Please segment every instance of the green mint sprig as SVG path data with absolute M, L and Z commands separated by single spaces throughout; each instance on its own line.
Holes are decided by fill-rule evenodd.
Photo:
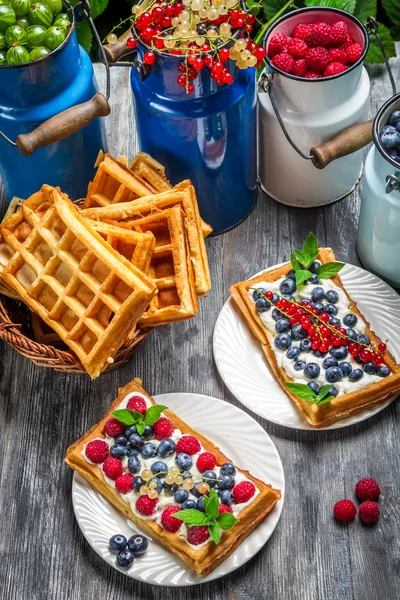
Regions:
M 299 398 L 304 399 L 310 403 L 317 404 L 315 405 L 321 406 L 330 402 L 335 396 L 329 395 L 329 390 L 333 387 L 329 384 L 325 385 L 320 389 L 318 395 L 306 384 L 286 382 L 285 385 L 289 391 Z
M 302 250 L 295 249 L 291 255 L 291 262 L 292 266 L 295 271 L 297 286 L 308 280 L 312 276 L 312 272 L 309 269 L 316 259 L 319 252 L 319 248 L 317 240 L 314 234 L 310 232 L 305 241 Z M 321 279 L 328 279 L 332 277 L 342 269 L 345 263 L 340 262 L 329 262 L 321 265 L 316 272 L 317 276 Z
M 190 526 L 200 526 L 207 525 L 210 536 L 217 545 L 221 538 L 222 531 L 229 529 L 239 520 L 230 513 L 225 513 L 219 514 L 220 501 L 217 494 L 214 489 L 211 489 L 209 497 L 205 497 L 204 502 L 205 513 L 194 509 L 182 510 L 174 514 L 174 517 L 181 520 Z
M 152 426 L 159 419 L 162 412 L 167 409 L 167 406 L 159 405 L 155 405 L 146 410 L 145 415 L 133 409 L 122 409 L 112 412 L 111 415 L 121 422 L 128 426 L 132 425 L 136 425 L 137 434 L 142 435 L 146 425 Z

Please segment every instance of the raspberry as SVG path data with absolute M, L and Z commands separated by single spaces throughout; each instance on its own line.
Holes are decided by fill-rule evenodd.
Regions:
M 292 70 L 292 74 L 301 77 L 305 77 L 307 70 L 306 62 L 305 59 L 299 59 L 301 60 L 296 60 L 294 66 Z
M 326 48 L 320 47 L 315 47 L 308 50 L 305 57 L 307 66 L 310 70 L 318 73 L 322 73 L 328 65 L 330 61 L 328 52 Z
M 85 452 L 87 458 L 94 463 L 99 464 L 104 462 L 108 458 L 109 454 L 109 446 L 105 441 L 101 440 L 93 440 L 86 445 Z
M 350 45 L 352 45 L 355 41 L 351 34 L 347 33 L 346 40 L 343 45 L 343 46 L 345 49 Z
M 294 28 L 292 32 L 292 37 L 298 39 L 305 41 L 307 40 L 307 37 L 311 29 L 311 26 L 306 24 L 299 24 L 294 27 Z
M 168 531 L 176 533 L 180 529 L 182 522 L 181 520 L 177 518 L 172 516 L 175 513 L 181 510 L 178 506 L 169 506 L 164 509 L 161 518 L 161 523 L 164 528 Z
M 380 511 L 379 507 L 377 503 L 372 501 L 366 501 L 361 503 L 359 509 L 359 515 L 362 522 L 368 524 L 373 524 L 377 522 L 380 516 Z
M 184 436 L 179 439 L 176 445 L 176 453 L 185 453 L 191 455 L 197 454 L 201 449 L 200 444 L 196 437 L 190 436 Z
M 278 32 L 271 36 L 268 46 L 268 54 L 271 58 L 281 52 L 285 48 L 286 48 L 288 44 L 288 40 L 287 36 L 282 33 Z
M 123 470 L 121 461 L 119 459 L 112 457 L 108 457 L 105 461 L 103 465 L 103 470 L 106 476 L 112 480 L 116 480 L 122 474 Z
M 158 500 L 157 498 L 151 499 L 146 495 L 141 495 L 137 500 L 135 506 L 139 513 L 145 516 L 149 516 L 153 514 L 155 510 Z
M 223 504 L 222 503 L 219 507 L 219 511 L 218 509 L 219 514 L 225 513 L 227 512 L 231 513 L 233 512 L 231 507 L 227 505 Z
M 208 452 L 203 452 L 198 458 L 196 464 L 197 467 L 200 472 L 203 473 L 208 470 L 213 470 L 216 465 L 216 459 L 214 455 Z
M 145 401 L 142 397 L 138 396 L 134 396 L 129 399 L 127 406 L 128 409 L 133 410 L 137 410 L 135 411 L 142 413 L 140 414 L 145 414 L 147 409 Z
M 370 478 L 364 478 L 357 482 L 355 489 L 356 497 L 363 501 L 368 500 L 376 501 L 380 497 L 380 488 L 378 484 L 374 479 Z
M 153 430 L 154 434 L 158 440 L 162 440 L 170 437 L 174 431 L 174 427 L 171 421 L 165 417 L 161 417 L 153 426 Z
M 347 499 L 338 501 L 335 505 L 333 509 L 335 518 L 341 521 L 349 521 L 353 520 L 356 515 L 357 511 L 356 507 L 352 501 Z
M 129 473 L 128 473 L 120 475 L 116 480 L 115 483 L 117 491 L 121 493 L 122 494 L 126 494 L 132 491 L 132 487 L 134 478 L 134 476 Z
M 317 79 L 322 77 L 322 75 L 313 71 L 308 71 L 305 76 L 305 78 L 312 79 Z
M 187 536 L 188 542 L 193 545 L 197 545 L 201 544 L 206 541 L 209 537 L 208 527 L 205 525 L 200 526 L 194 526 L 189 528 Z
M 336 62 L 341 63 L 345 65 L 347 61 L 347 58 L 346 51 L 340 48 L 334 48 L 330 50 L 329 51 L 329 55 L 331 62 Z
M 343 64 L 339 62 L 331 62 L 326 68 L 323 73 L 323 76 L 326 77 L 335 75 L 347 70 L 347 67 Z
M 303 41 L 298 39 L 290 39 L 288 45 L 288 53 L 296 59 L 300 59 L 305 57 L 308 48 L 307 44 Z
M 234 486 L 232 491 L 234 502 L 237 504 L 246 502 L 252 498 L 255 493 L 256 489 L 253 483 L 249 481 L 243 481 Z
M 291 73 L 292 70 L 295 62 L 293 58 L 290 54 L 286 53 L 282 53 L 277 55 L 272 59 L 271 63 L 282 71 L 287 73 Z
M 313 24 L 308 35 L 306 40 L 307 44 L 311 47 L 328 47 L 331 42 L 331 27 L 327 24 L 322 22 L 318 22 Z
M 105 424 L 104 430 L 107 435 L 111 437 L 115 438 L 123 434 L 125 430 L 125 424 L 119 421 L 115 418 L 109 418 Z
M 341 46 L 346 42 L 348 33 L 346 24 L 342 21 L 337 21 L 331 28 L 331 33 L 330 46 Z
M 350 45 L 346 48 L 347 61 L 351 64 L 352 64 L 358 61 L 361 56 L 363 52 L 363 47 L 359 44 L 355 43 Z

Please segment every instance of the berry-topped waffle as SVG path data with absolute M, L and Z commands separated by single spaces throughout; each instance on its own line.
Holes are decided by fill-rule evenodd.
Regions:
M 307 261 L 307 253 L 297 251 L 292 256 L 292 263 L 265 272 L 247 281 L 238 283 L 231 287 L 232 296 L 246 320 L 254 336 L 260 341 L 267 360 L 277 380 L 313 427 L 323 427 L 382 402 L 394 394 L 400 386 L 400 368 L 384 344 L 371 329 L 369 324 L 345 289 L 338 274 L 344 263 L 337 263 L 331 249 L 319 249 L 314 236 L 310 235 L 304 248 L 314 248 L 308 254 L 312 261 Z M 300 265 L 298 257 L 305 263 Z
M 156 539 L 201 575 L 206 575 L 229 556 L 273 508 L 281 496 L 280 492 L 237 467 L 208 439 L 192 429 L 175 414 L 160 405 L 144 392 L 139 380 L 134 380 L 122 389 L 105 418 L 67 451 L 66 461 L 117 508 L 142 530 Z

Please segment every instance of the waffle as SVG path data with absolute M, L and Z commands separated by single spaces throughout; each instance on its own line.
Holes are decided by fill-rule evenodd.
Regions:
M 35 312 L 31 312 L 31 322 L 33 333 L 33 339 L 38 343 L 46 345 L 59 347 L 64 345 L 61 339 L 52 328 L 47 325 Z
M 249 299 L 249 289 L 260 282 L 272 282 L 278 280 L 292 268 L 289 263 L 282 266 L 265 272 L 249 280 L 235 284 L 230 289 L 232 296 L 239 308 L 253 334 L 261 344 L 269 365 L 281 386 L 312 426 L 316 428 L 325 427 L 335 422 L 385 401 L 398 391 L 400 386 L 400 367 L 390 353 L 386 351 L 384 355 L 384 361 L 393 373 L 388 377 L 351 392 L 338 395 L 329 402 L 321 406 L 316 405 L 294 395 L 286 389 L 285 382 L 294 382 L 278 364 L 271 344 L 274 336 L 263 324 L 253 302 Z M 339 276 L 335 275 L 332 279 L 333 283 L 343 290 L 350 303 L 349 310 L 365 322 L 367 326 L 365 332 L 376 347 L 382 342 L 372 330 L 369 323 L 359 310 L 356 303 L 352 300 L 343 285 Z M 330 262 L 337 260 L 331 248 L 319 249 L 318 259 L 323 263 Z
M 99 234 L 92 229 L 73 204 L 54 189 L 50 195 L 52 204 L 42 217 L 25 204 L 21 210 L 5 222 L 1 230 L 8 250 L 12 256 L 6 265 L 2 274 L 4 281 L 18 293 L 22 300 L 48 324 L 75 353 L 91 377 L 97 377 L 107 362 L 112 362 L 115 354 L 128 334 L 134 327 L 156 292 L 155 284 L 121 255 L 111 248 Z M 31 228 L 29 235 L 20 239 L 21 227 L 27 222 Z
M 166 178 L 164 166 L 159 163 L 148 154 L 143 152 L 139 152 L 129 165 L 129 169 L 137 176 L 139 177 L 147 183 L 157 192 L 162 192 L 170 190 L 173 187 Z
M 102 221 L 119 221 L 125 220 L 133 221 L 168 208 L 180 205 L 185 215 L 189 247 L 195 278 L 196 292 L 198 296 L 204 295 L 210 290 L 211 285 L 207 254 L 204 240 L 201 229 L 200 217 L 194 188 L 188 180 L 179 184 L 169 191 L 154 195 L 141 198 L 128 203 L 113 204 L 108 206 L 83 210 L 84 217 Z
M 138 496 L 133 492 L 134 498 L 124 500 L 122 495 L 105 480 L 101 466 L 87 461 L 84 455 L 86 444 L 95 439 L 105 439 L 104 427 L 112 412 L 126 405 L 123 401 L 129 395 L 140 395 L 146 399 L 147 406 L 155 405 L 155 401 L 145 393 L 138 380 L 134 380 L 121 389 L 108 414 L 86 434 L 66 451 L 66 463 L 85 478 L 89 483 L 142 531 L 165 546 L 199 574 L 207 575 L 233 553 L 236 549 L 271 511 L 282 496 L 280 492 L 253 476 L 248 472 L 237 468 L 239 474 L 254 484 L 259 491 L 237 515 L 238 520 L 231 529 L 223 532 L 219 543 L 210 542 L 198 547 L 190 546 L 184 537 L 166 530 L 154 519 L 142 519 L 139 513 L 133 511 L 132 507 Z M 230 461 L 215 444 L 193 429 L 172 412 L 166 409 L 163 414 L 172 422 L 175 429 L 179 429 L 184 434 L 195 436 L 206 451 L 214 454 L 218 466 Z

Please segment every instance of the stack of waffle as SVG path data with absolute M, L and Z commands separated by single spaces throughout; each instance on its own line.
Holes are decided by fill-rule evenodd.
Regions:
M 88 373 L 95 378 L 111 362 L 120 346 L 134 335 L 136 327 L 151 327 L 188 319 L 198 312 L 198 297 L 207 293 L 211 286 L 204 238 L 212 230 L 200 218 L 195 191 L 190 182 L 186 180 L 173 188 L 166 179 L 163 167 L 146 154 L 140 153 L 129 166 L 124 156 L 117 160 L 111 156 L 101 154 L 97 162 L 97 171 L 81 210 L 60 189 L 44 185 L 41 190 L 22 203 L 18 200 L 7 214 L 0 228 L 0 293 L 22 300 L 33 313 L 32 324 L 37 341 L 54 344 L 63 342 L 75 353 Z

